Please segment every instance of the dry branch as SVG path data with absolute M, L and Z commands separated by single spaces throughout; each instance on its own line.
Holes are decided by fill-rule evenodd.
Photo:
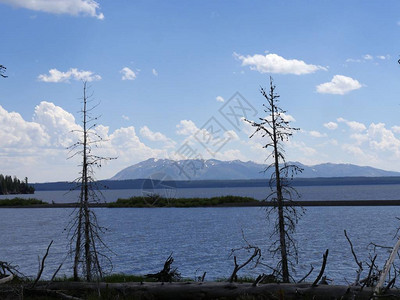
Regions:
M 48 246 L 45 254 L 42 259 L 41 263 L 39 265 L 39 269 L 38 274 L 33 284 L 32 283 L 32 288 L 36 286 L 37 283 L 40 279 L 44 269 L 45 263 L 45 261 L 49 253 L 49 250 L 52 244 L 53 244 L 53 239 Z
M 323 274 L 325 269 L 328 255 L 329 251 L 329 249 L 328 248 L 323 256 L 323 261 L 321 269 L 319 273 L 319 274 L 315 280 L 312 285 L 313 287 L 317 286 L 317 285 Z

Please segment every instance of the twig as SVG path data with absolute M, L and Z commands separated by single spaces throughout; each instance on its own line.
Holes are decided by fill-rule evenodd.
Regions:
M 358 260 L 354 250 L 353 245 L 350 239 L 347 234 L 346 230 L 344 230 L 344 234 L 347 240 L 350 245 L 351 251 L 356 263 L 357 264 L 359 268 L 356 273 L 357 273 L 356 279 L 353 285 L 357 286 L 358 285 L 359 285 L 360 276 L 362 271 L 363 271 L 362 262 L 361 262 Z
M 309 272 L 302 278 L 297 282 L 300 283 L 304 281 L 312 272 L 314 269 L 314 268 L 311 264 L 311 268 Z
M 362 289 L 370 282 L 371 278 L 372 271 L 375 264 L 375 261 L 377 257 L 377 254 L 375 254 L 375 255 L 371 262 L 371 266 L 370 266 L 368 275 L 363 284 L 361 288 Z
M 36 279 L 31 287 L 32 288 L 34 288 L 39 280 L 41 276 L 44 269 L 44 267 L 45 261 L 48 255 L 49 251 L 50 248 L 53 242 L 53 239 L 48 246 L 45 254 L 40 265 L 39 266 L 40 268 L 37 276 Z
M 323 274 L 325 269 L 328 255 L 329 251 L 329 250 L 328 248 L 323 256 L 323 261 L 321 269 L 319 274 L 316 279 L 313 283 L 312 286 L 317 286 L 317 285 Z

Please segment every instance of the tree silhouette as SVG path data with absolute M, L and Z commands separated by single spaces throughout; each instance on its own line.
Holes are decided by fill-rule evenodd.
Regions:
M 82 129 L 73 131 L 80 134 L 80 139 L 70 147 L 70 151 L 74 153 L 69 158 L 80 156 L 82 159 L 80 176 L 74 180 L 80 190 L 80 194 L 78 206 L 74 217 L 71 223 L 70 233 L 73 232 L 70 241 L 74 258 L 73 275 L 75 281 L 79 280 L 79 270 L 81 269 L 87 281 L 91 281 L 96 278 L 103 278 L 103 273 L 101 259 L 110 260 L 101 250 L 107 248 L 102 239 L 102 235 L 105 229 L 98 224 L 97 217 L 94 211 L 90 208 L 90 204 L 100 202 L 102 196 L 98 188 L 95 178 L 95 167 L 101 167 L 102 162 L 114 159 L 109 157 L 104 157 L 93 154 L 93 150 L 104 140 L 95 130 L 97 117 L 93 117 L 91 113 L 98 105 L 88 108 L 88 103 L 90 96 L 87 95 L 87 82 L 83 82 L 83 107 L 81 111 L 82 117 Z
M 277 210 L 273 234 L 272 234 L 275 239 L 270 248 L 270 250 L 274 255 L 278 253 L 281 255 L 276 269 L 282 278 L 283 282 L 290 282 L 289 266 L 291 257 L 297 258 L 297 249 L 293 234 L 299 218 L 303 211 L 299 212 L 293 204 L 293 195 L 299 196 L 296 190 L 290 186 L 290 179 L 299 172 L 303 172 L 301 168 L 293 164 L 288 164 L 285 158 L 284 143 L 292 136 L 293 132 L 300 129 L 291 127 L 284 111 L 278 105 L 280 96 L 275 91 L 275 86 L 270 76 L 270 87 L 268 92 L 263 88 L 260 89 L 261 93 L 268 102 L 262 105 L 267 116 L 263 118 L 259 118 L 259 122 L 245 120 L 256 128 L 254 133 L 249 137 L 251 138 L 258 133 L 267 138 L 268 142 L 263 147 L 270 151 L 267 160 L 272 158 L 272 163 L 265 169 L 266 173 L 270 168 L 273 171 L 269 181 L 271 192 L 265 200 L 272 201 L 274 205 L 267 211 L 268 219 L 273 211 Z

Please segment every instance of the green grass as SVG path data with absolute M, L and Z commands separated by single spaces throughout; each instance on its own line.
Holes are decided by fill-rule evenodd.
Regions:
M 25 199 L 16 197 L 17 198 L 9 199 L 4 199 L 0 200 L 0 207 L 3 206 L 19 206 L 38 205 L 45 205 L 49 203 L 45 202 L 44 202 L 40 200 L 32 198 Z
M 119 199 L 115 202 L 108 203 L 108 207 L 204 207 L 227 206 L 236 206 L 253 205 L 257 205 L 259 201 L 249 197 L 230 196 L 226 196 L 207 198 L 176 198 L 168 199 L 160 197 L 155 196 L 153 197 L 132 197 L 128 199 Z

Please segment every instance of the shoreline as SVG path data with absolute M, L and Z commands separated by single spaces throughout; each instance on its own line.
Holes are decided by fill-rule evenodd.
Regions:
M 312 207 L 324 207 L 347 206 L 400 206 L 400 200 L 338 200 L 310 201 L 304 200 L 306 201 L 299 201 L 291 203 L 295 206 Z M 145 207 L 141 206 L 140 207 L 130 206 L 123 206 L 113 207 L 109 204 L 116 202 L 90 204 L 89 206 L 93 208 L 174 208 L 189 208 L 200 207 L 204 208 L 211 207 L 258 207 L 270 207 L 275 206 L 269 202 L 260 202 L 258 203 L 230 203 L 214 205 L 201 205 L 197 206 L 181 207 L 172 205 L 168 206 L 154 206 L 150 205 Z M 76 203 L 55 203 L 53 204 L 38 204 L 30 205 L 0 206 L 0 209 L 5 208 L 74 208 L 79 205 Z

